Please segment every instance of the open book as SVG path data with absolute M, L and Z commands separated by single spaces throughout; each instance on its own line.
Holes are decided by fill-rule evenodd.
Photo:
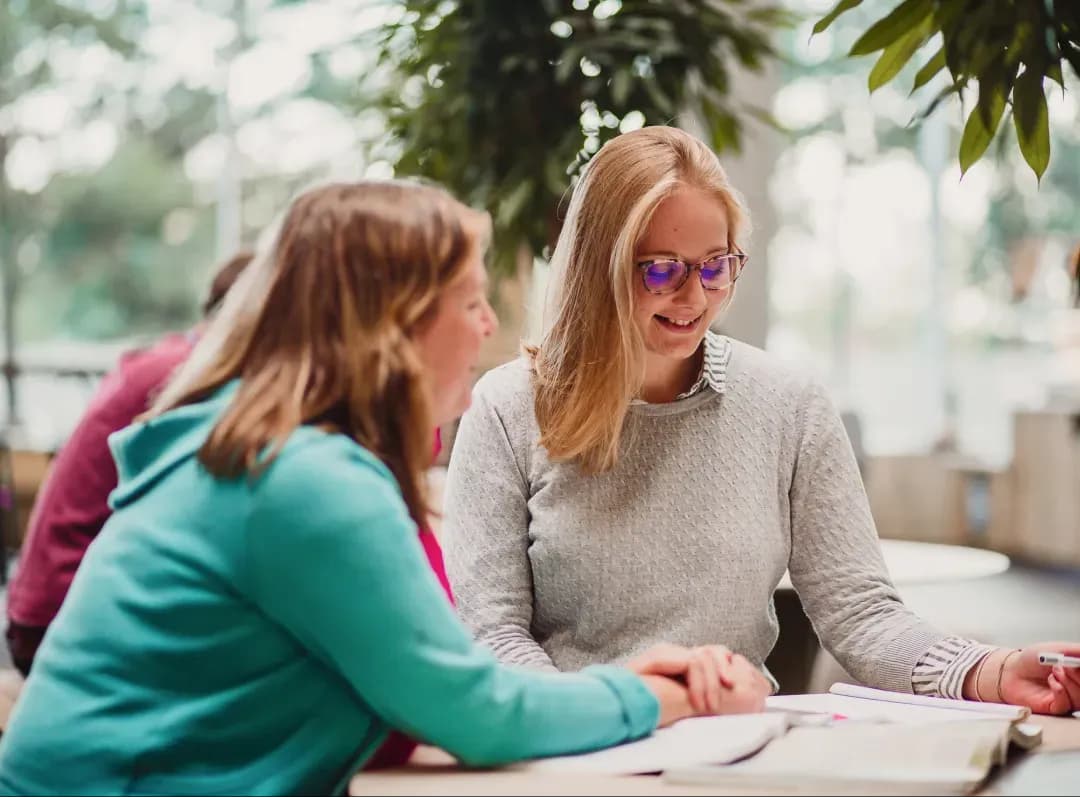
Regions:
M 749 759 L 726 766 L 699 766 L 667 769 L 663 775 L 665 782 L 759 790 L 777 790 L 818 794 L 966 794 L 976 790 L 996 764 L 1003 763 L 1008 720 L 990 718 L 923 725 L 845 722 L 826 727 L 795 727 Z
M 643 739 L 590 753 L 541 759 L 513 765 L 511 769 L 518 770 L 600 774 L 638 774 L 659 772 L 673 768 L 704 764 L 718 764 L 729 763 L 753 754 L 787 730 L 788 722 L 786 714 L 762 713 L 684 719 Z
M 767 709 L 771 712 L 787 712 L 795 716 L 820 715 L 872 722 L 914 724 L 949 722 L 970 722 L 976 719 L 996 718 L 1008 722 L 1007 739 L 1024 749 L 1030 749 L 1041 742 L 1041 727 L 1024 721 L 1031 717 L 1028 707 L 1003 704 L 956 700 L 892 692 L 842 683 L 832 685 L 829 694 L 812 694 L 776 696 L 767 699 Z
M 995 765 L 1004 762 L 1011 741 L 1028 750 L 1041 742 L 1041 728 L 1025 722 L 1030 713 L 1027 708 L 922 697 L 838 684 L 827 694 L 778 696 L 768 699 L 767 711 L 787 716 L 794 727 L 753 757 L 727 766 L 671 767 L 663 773 L 666 780 L 676 783 L 830 793 L 964 794 L 975 790 Z

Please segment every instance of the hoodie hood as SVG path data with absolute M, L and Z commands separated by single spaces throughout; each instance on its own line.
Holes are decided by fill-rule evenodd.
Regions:
M 206 400 L 169 411 L 151 420 L 134 424 L 110 435 L 108 441 L 118 472 L 118 487 L 109 495 L 109 506 L 115 510 L 132 503 L 172 470 L 197 453 L 205 441 L 211 429 L 228 405 L 238 389 L 239 381 L 235 380 L 224 386 Z

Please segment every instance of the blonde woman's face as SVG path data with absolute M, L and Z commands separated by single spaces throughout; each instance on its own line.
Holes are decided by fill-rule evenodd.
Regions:
M 732 287 L 718 290 L 706 290 L 702 285 L 700 269 L 692 268 L 683 285 L 668 293 L 653 293 L 646 286 L 646 280 L 661 272 L 671 260 L 693 265 L 729 252 L 728 218 L 723 203 L 697 188 L 684 186 L 668 197 L 658 206 L 636 250 L 634 271 L 635 301 L 634 319 L 643 336 L 646 348 L 652 354 L 680 360 L 694 356 L 708 328 L 728 301 Z M 646 272 L 649 263 L 655 264 Z
M 497 318 L 487 299 L 488 281 L 480 244 L 473 244 L 460 275 L 442 291 L 434 317 L 416 337 L 432 393 L 434 420 L 438 427 L 450 422 L 464 413 L 470 404 L 472 387 L 476 378 L 481 345 L 497 328 Z

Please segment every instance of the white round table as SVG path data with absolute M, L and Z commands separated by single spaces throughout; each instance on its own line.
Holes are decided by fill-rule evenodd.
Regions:
M 996 575 L 1007 571 L 1011 563 L 1007 555 L 996 552 L 964 546 L 885 539 L 880 541 L 883 555 L 892 580 L 898 586 L 917 584 L 950 582 Z M 778 586 L 778 590 L 791 590 L 792 586 L 789 575 L 786 571 Z

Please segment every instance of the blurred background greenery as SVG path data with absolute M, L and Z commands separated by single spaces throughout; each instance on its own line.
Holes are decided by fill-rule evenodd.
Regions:
M 610 136 L 643 124 L 671 122 L 691 128 L 719 149 L 756 215 L 752 270 L 728 331 L 821 373 L 843 405 L 860 414 L 870 451 L 925 450 L 944 441 L 1001 463 L 1009 457 L 1008 413 L 1074 384 L 1065 358 L 1074 336 L 1066 259 L 1080 237 L 1080 131 L 1076 75 L 1069 68 L 1045 94 L 1052 158 L 1039 186 L 1016 146 L 1014 128 L 1003 124 L 985 157 L 961 178 L 957 157 L 974 86 L 945 101 L 920 125 L 909 124 L 949 82 L 943 69 L 913 98 L 908 92 L 925 58 L 913 57 L 871 95 L 866 84 L 878 57 L 849 57 L 852 45 L 898 2 L 857 3 L 813 37 L 813 26 L 834 7 L 832 0 L 670 0 L 539 0 L 533 3 L 469 0 L 9 0 L 0 10 L 0 255 L 8 304 L 4 338 L 19 369 L 20 429 L 43 448 L 61 442 L 86 396 L 33 376 L 35 367 L 107 368 L 121 348 L 194 322 L 198 298 L 215 261 L 256 238 L 298 188 L 318 178 L 426 174 L 493 213 L 499 231 L 495 267 L 518 282 L 504 306 L 511 340 L 494 357 L 505 357 L 543 285 L 543 252 L 559 227 L 558 205 L 579 166 Z M 928 29 L 918 36 L 927 57 L 942 45 L 941 34 Z M 935 7 L 969 0 L 934 0 Z

